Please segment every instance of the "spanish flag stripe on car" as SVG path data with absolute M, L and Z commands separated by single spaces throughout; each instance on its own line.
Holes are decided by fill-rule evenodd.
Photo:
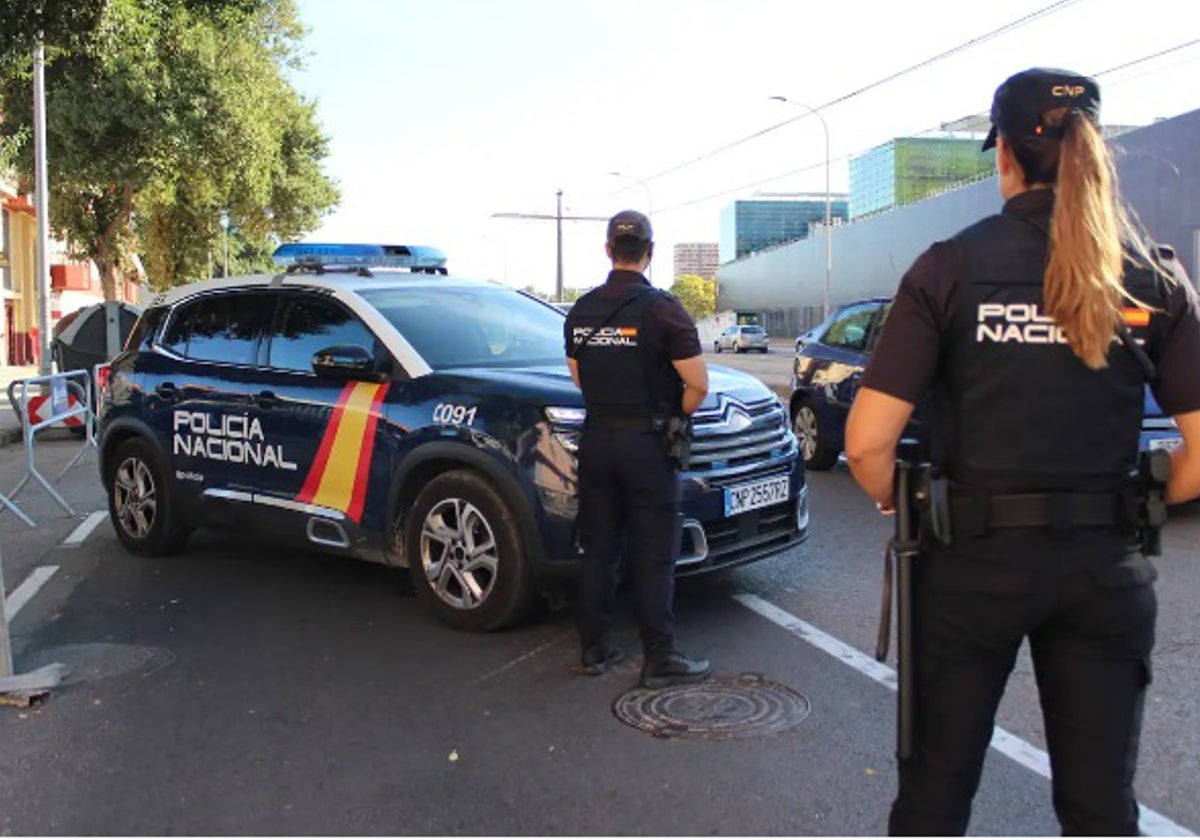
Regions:
M 1150 312 L 1146 310 L 1134 307 L 1126 307 L 1123 311 L 1123 318 L 1126 325 L 1133 327 L 1145 327 L 1150 325 Z
M 352 521 L 359 522 L 363 511 L 375 438 L 376 427 L 380 416 L 380 409 L 387 389 L 385 385 L 378 385 L 373 395 L 362 441 L 362 452 L 359 457 L 354 481 L 353 492 L 347 514 Z
M 365 494 L 366 480 L 374 445 L 374 434 L 386 384 L 350 383 L 343 389 L 326 430 L 316 457 L 298 497 L 299 501 L 346 512 L 353 521 L 360 521 Z

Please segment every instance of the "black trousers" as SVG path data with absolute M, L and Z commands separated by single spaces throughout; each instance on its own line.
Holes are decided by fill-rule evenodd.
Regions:
M 919 688 L 917 746 L 914 758 L 900 764 L 898 796 L 890 814 L 889 833 L 907 835 L 962 835 L 966 831 L 998 705 L 1022 641 L 1028 637 L 1042 709 L 1051 768 L 1054 807 L 1065 835 L 1137 835 L 1138 810 L 1133 787 L 1145 691 L 1149 682 L 1156 613 L 1153 566 L 1116 535 L 1079 532 L 1074 540 L 1026 531 L 973 540 L 949 549 L 939 546 L 920 560 L 916 609 Z
M 674 568 L 680 544 L 678 476 L 666 453 L 664 436 L 647 432 L 588 428 L 581 436 L 579 462 L 579 527 L 584 556 L 580 585 L 579 629 L 583 646 L 603 643 L 612 620 L 622 556 L 633 577 L 636 617 L 639 622 L 644 653 L 669 650 L 674 641 Z

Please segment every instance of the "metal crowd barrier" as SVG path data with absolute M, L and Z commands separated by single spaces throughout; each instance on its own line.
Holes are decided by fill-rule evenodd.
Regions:
M 65 666 L 59 663 L 53 663 L 23 674 L 16 674 L 14 669 L 7 612 L 3 573 L 3 563 L 0 557 L 0 700 L 11 694 L 19 703 L 30 702 L 60 683 L 66 672 Z
M 8 398 L 21 423 L 26 457 L 26 473 L 8 495 L 0 494 L 0 512 L 7 508 L 32 528 L 36 523 L 12 501 L 33 479 L 61 507 L 69 514 L 74 514 L 73 509 L 36 467 L 34 452 L 37 432 L 72 419 L 79 419 L 85 428 L 85 440 L 80 450 L 56 476 L 55 480 L 61 479 L 95 444 L 95 414 L 92 397 L 92 375 L 98 375 L 99 371 L 76 370 L 67 372 L 15 380 L 8 386 Z

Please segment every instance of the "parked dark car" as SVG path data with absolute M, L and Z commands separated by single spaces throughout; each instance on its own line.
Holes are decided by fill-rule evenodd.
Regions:
M 843 450 L 845 423 L 865 369 L 891 306 L 891 298 L 871 298 L 840 306 L 820 325 L 807 333 L 803 342 L 798 340 L 793 369 L 789 408 L 793 426 L 808 468 L 820 470 L 833 467 Z M 1181 439 L 1173 420 L 1164 414 L 1147 387 L 1140 449 L 1173 449 Z M 923 441 L 919 406 L 903 437 Z

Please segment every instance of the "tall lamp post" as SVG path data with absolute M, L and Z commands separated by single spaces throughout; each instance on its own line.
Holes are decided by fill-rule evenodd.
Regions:
M 611 171 L 607 174 L 611 176 L 631 181 L 641 186 L 645 193 L 647 206 L 647 215 L 653 218 L 653 202 L 651 192 L 646 180 L 638 177 L 617 171 Z M 647 279 L 652 280 L 653 274 L 653 261 L 647 268 Z
M 818 118 L 824 131 L 825 149 L 825 227 L 826 263 L 824 277 L 823 310 L 825 319 L 830 315 L 830 284 L 832 261 L 832 224 L 830 178 L 830 147 L 828 126 L 824 118 L 818 110 L 783 96 L 772 96 L 770 99 L 793 105 L 802 109 Z
M 226 279 L 229 275 L 229 258 L 228 235 L 230 223 L 230 219 L 227 212 L 223 212 L 221 216 L 220 221 L 223 231 L 223 272 L 222 276 Z

